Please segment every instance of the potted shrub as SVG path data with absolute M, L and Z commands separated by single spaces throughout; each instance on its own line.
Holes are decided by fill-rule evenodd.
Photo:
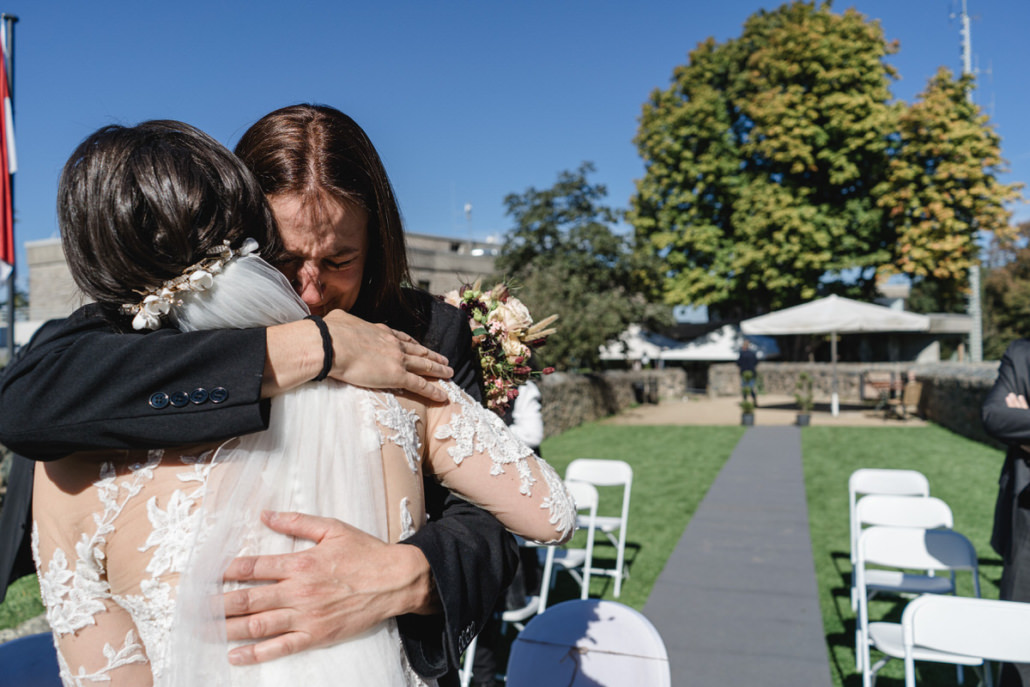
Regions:
M 811 412 L 814 406 L 813 393 L 813 381 L 811 376 L 806 372 L 801 372 L 795 386 L 796 391 L 795 396 L 795 400 L 798 407 L 797 422 L 797 426 L 808 426 L 810 423 Z
M 744 399 L 740 404 L 742 414 L 741 417 L 741 424 L 747 426 L 752 426 L 754 423 L 754 413 L 755 405 L 752 401 Z

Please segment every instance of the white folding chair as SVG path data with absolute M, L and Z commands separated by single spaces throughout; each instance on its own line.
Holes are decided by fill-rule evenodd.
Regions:
M 861 530 L 868 526 L 884 526 L 911 527 L 923 529 L 952 529 L 953 517 L 950 507 L 938 497 L 927 497 L 869 495 L 860 499 L 856 508 L 856 520 Z M 866 570 L 866 589 L 872 595 L 881 592 L 924 594 L 953 593 L 954 588 L 950 577 L 935 576 L 933 570 L 928 570 L 925 575 L 907 574 L 903 575 L 895 571 L 879 570 Z
M 856 653 L 861 653 L 857 661 L 862 672 L 863 687 L 871 687 L 874 676 L 890 658 L 904 658 L 902 627 L 899 623 L 881 622 L 869 622 L 869 595 L 866 585 L 868 566 L 883 566 L 907 570 L 934 570 L 954 575 L 955 571 L 963 570 L 971 572 L 976 597 L 980 596 L 978 566 L 975 549 L 966 537 L 952 530 L 929 530 L 918 528 L 873 526 L 863 531 L 859 539 L 856 572 L 859 609 Z M 870 647 L 874 647 L 885 656 L 873 666 L 870 662 Z
M 581 588 L 581 600 L 588 597 L 591 572 L 596 572 L 592 565 L 596 529 L 598 498 L 597 489 L 590 483 L 569 480 L 565 483 L 574 500 L 578 513 L 576 526 L 587 531 L 587 539 L 585 548 L 576 548 L 552 546 L 547 547 L 542 576 L 538 608 L 538 613 L 542 613 L 546 607 L 550 589 L 557 568 L 564 569 L 577 581 Z
M 531 620 L 513 643 L 507 666 L 507 686 L 512 687 L 627 687 L 641 685 L 652 687 L 669 687 L 672 683 L 667 652 L 662 638 L 652 623 L 638 611 L 618 602 L 594 599 L 567 601 L 556 605 Z
M 591 574 L 615 577 L 614 595 L 617 599 L 621 593 L 622 580 L 628 575 L 625 566 L 625 547 L 633 474 L 632 467 L 623 460 L 579 458 L 572 461 L 567 468 L 565 474 L 565 480 L 587 482 L 599 487 L 614 486 L 623 486 L 623 491 L 621 511 L 620 515 L 598 515 L 596 521 L 597 529 L 605 534 L 609 540 L 616 548 L 616 564 L 614 568 L 600 568 L 595 566 L 591 570 Z M 584 527 L 582 521 L 579 526 Z
M 907 605 L 902 618 L 902 628 L 906 677 L 906 687 L 916 687 L 914 661 L 921 660 L 976 666 L 982 664 L 982 677 L 985 685 L 991 687 L 993 681 L 989 661 L 1020 663 L 1030 663 L 1030 644 L 1025 633 L 1030 624 L 1030 603 L 958 597 L 929 595 L 920 597 Z
M 953 518 L 951 508 L 938 497 L 902 496 L 873 494 L 861 497 L 856 505 L 854 520 L 860 532 L 868 526 L 896 526 L 926 529 L 953 528 Z M 866 569 L 865 574 L 865 584 L 869 600 L 879 592 L 897 594 L 945 594 L 954 592 L 953 576 L 936 576 L 934 570 L 928 570 L 921 574 L 883 569 Z M 857 588 L 852 586 L 852 607 L 857 610 Z M 861 653 L 856 651 L 856 668 L 861 669 Z M 856 625 L 856 646 L 859 646 L 859 631 Z M 853 571 L 852 581 L 854 584 L 855 576 Z
M 857 611 L 857 598 L 855 590 L 855 576 L 856 550 L 861 527 L 856 518 L 857 502 L 860 496 L 868 494 L 928 497 L 930 493 L 929 483 L 925 475 L 915 470 L 864 468 L 854 471 L 849 477 L 850 562 L 852 566 L 851 589 L 851 606 L 853 611 Z

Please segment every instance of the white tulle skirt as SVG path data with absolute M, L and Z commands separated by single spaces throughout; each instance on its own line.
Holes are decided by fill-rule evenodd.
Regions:
M 288 553 L 312 546 L 311 542 L 294 540 L 266 528 L 259 520 L 262 510 L 297 512 L 337 518 L 385 541 L 388 537 L 383 470 L 379 439 L 371 413 L 369 392 L 329 381 L 308 384 L 273 399 L 269 430 L 231 440 L 217 452 L 202 510 L 192 526 L 196 537 L 186 573 L 180 578 L 166 672 L 155 683 L 164 687 L 319 687 L 323 686 L 366 687 L 423 684 L 408 668 L 394 621 L 384 622 L 352 640 L 253 666 L 230 666 L 221 598 L 224 588 L 221 575 L 231 560 L 239 555 Z M 202 302 L 189 305 L 178 326 L 183 329 L 208 329 L 229 326 L 259 326 L 297 320 L 307 311 L 279 273 L 257 258 L 242 258 L 230 265 L 234 274 L 219 276 L 217 288 L 204 293 Z

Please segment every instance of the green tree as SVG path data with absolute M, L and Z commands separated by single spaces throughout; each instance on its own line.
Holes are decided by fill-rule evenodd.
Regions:
M 591 163 L 584 163 L 575 171 L 562 171 L 553 187 L 541 190 L 531 187 L 521 194 L 510 194 L 505 198 L 506 212 L 515 222 L 514 228 L 509 231 L 497 262 L 497 268 L 513 286 L 517 295 L 538 319 L 558 313 L 557 332 L 538 353 L 544 363 L 562 369 L 592 368 L 599 363 L 599 347 L 617 336 L 631 323 L 655 324 L 671 322 L 671 315 L 667 307 L 649 303 L 642 293 L 642 277 L 652 272 L 642 259 L 634 255 L 628 238 L 612 229 L 621 217 L 619 212 L 602 204 L 608 192 L 603 185 L 590 183 L 587 176 L 595 170 Z
M 904 109 L 899 117 L 898 138 L 884 183 L 876 190 L 878 205 L 886 210 L 888 225 L 895 237 L 892 260 L 881 268 L 881 276 L 904 272 L 934 291 L 940 303 L 953 304 L 963 299 L 967 290 L 969 267 L 979 263 L 978 232 L 990 232 L 1001 245 L 1007 245 L 1014 238 L 1006 203 L 1019 198 L 1019 184 L 1001 184 L 997 177 L 1003 171 L 999 137 L 968 96 L 973 81 L 969 75 L 955 79 L 947 69 L 941 68 L 913 106 Z
M 748 19 L 740 37 L 720 44 L 709 38 L 690 54 L 688 64 L 676 68 L 670 88 L 655 91 L 643 108 L 636 143 L 647 168 L 632 199 L 629 218 L 636 230 L 639 250 L 661 258 L 667 268 L 663 291 L 668 302 L 713 305 L 725 314 L 745 316 L 802 302 L 831 290 L 871 300 L 878 282 L 893 273 L 908 273 L 920 284 L 932 279 L 943 302 L 952 304 L 964 297 L 970 264 L 976 259 L 976 232 L 994 232 L 1004 241 L 1008 217 L 1003 204 L 1017 196 L 1017 188 L 996 182 L 1001 163 L 998 138 L 965 95 L 970 83 L 941 71 L 913 107 L 891 102 L 889 84 L 898 75 L 884 60 L 898 48 L 885 40 L 881 26 L 853 10 L 834 14 L 829 3 L 793 2 L 772 11 L 759 11 Z
M 1007 261 L 987 271 L 983 283 L 983 359 L 998 360 L 1014 339 L 1030 336 L 1030 221 L 1019 225 L 1014 231 L 1020 239 L 1010 253 Z
M 664 258 L 669 270 L 664 292 L 669 302 L 717 305 L 725 314 L 747 315 L 804 301 L 817 295 L 823 275 L 857 269 L 856 295 L 871 295 L 877 267 L 891 257 L 881 213 L 869 191 L 884 178 L 889 133 L 897 119 L 897 108 L 889 104 L 889 82 L 895 72 L 883 59 L 897 48 L 885 41 L 881 28 L 853 10 L 837 15 L 826 4 L 796 2 L 772 11 L 760 11 L 749 18 L 740 37 L 720 44 L 709 38 L 690 54 L 688 64 L 675 68 L 671 87 L 653 92 L 643 109 L 636 143 L 647 168 L 631 202 L 630 220 L 636 229 L 639 249 Z

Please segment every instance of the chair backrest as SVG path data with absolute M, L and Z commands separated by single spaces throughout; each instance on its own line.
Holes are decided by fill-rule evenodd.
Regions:
M 913 527 L 927 529 L 946 528 L 950 530 L 953 526 L 953 515 L 949 506 L 941 499 L 934 497 L 903 496 L 872 494 L 859 499 L 856 506 L 856 519 L 859 527 L 876 525 Z
M 972 572 L 977 596 L 979 596 L 978 563 L 974 547 L 965 536 L 953 530 L 938 529 L 932 530 L 911 527 L 873 526 L 863 531 L 859 538 L 857 574 L 861 587 L 866 565 L 875 565 L 906 569 L 941 570 L 966 570 Z
M 23 687 L 29 685 L 36 687 L 61 687 L 57 657 L 51 633 L 47 632 L 22 637 L 0 644 L 0 687 Z
M 573 480 L 566 480 L 565 484 L 574 501 L 577 512 L 582 511 L 587 511 L 591 521 L 596 520 L 597 511 L 599 500 L 599 495 L 595 486 L 589 482 Z
M 919 404 L 922 388 L 922 383 L 914 380 L 905 384 L 902 395 L 902 403 L 907 408 L 917 409 Z
M 907 654 L 915 647 L 982 658 L 988 660 L 1021 663 L 1030 663 L 1030 644 L 1027 640 L 1026 630 L 1030 625 L 1030 603 L 1025 603 L 943 595 L 924 595 L 907 604 L 902 617 L 903 639 Z
M 626 461 L 611 459 L 602 459 L 580 458 L 572 461 L 566 469 L 565 478 L 569 480 L 577 480 L 584 481 L 601 486 L 613 486 L 631 484 L 633 472 L 631 467 Z
M 920 472 L 914 470 L 898 469 L 864 468 L 854 471 L 849 478 L 849 515 L 852 564 L 856 559 L 856 548 L 860 530 L 856 518 L 857 499 L 861 495 L 871 494 L 919 496 L 928 497 L 930 492 L 928 479 Z
M 531 620 L 517 637 L 512 645 L 507 668 L 507 686 L 512 687 L 540 687 L 631 686 L 668 687 L 671 683 L 671 673 L 666 648 L 660 635 L 652 623 L 638 611 L 618 602 L 594 599 L 568 601 L 555 605 Z
M 623 486 L 622 517 L 623 523 L 627 522 L 633 474 L 632 467 L 626 461 L 611 459 L 600 459 L 580 458 L 572 461 L 566 469 L 565 476 L 566 481 L 577 481 L 586 482 L 598 486 Z

